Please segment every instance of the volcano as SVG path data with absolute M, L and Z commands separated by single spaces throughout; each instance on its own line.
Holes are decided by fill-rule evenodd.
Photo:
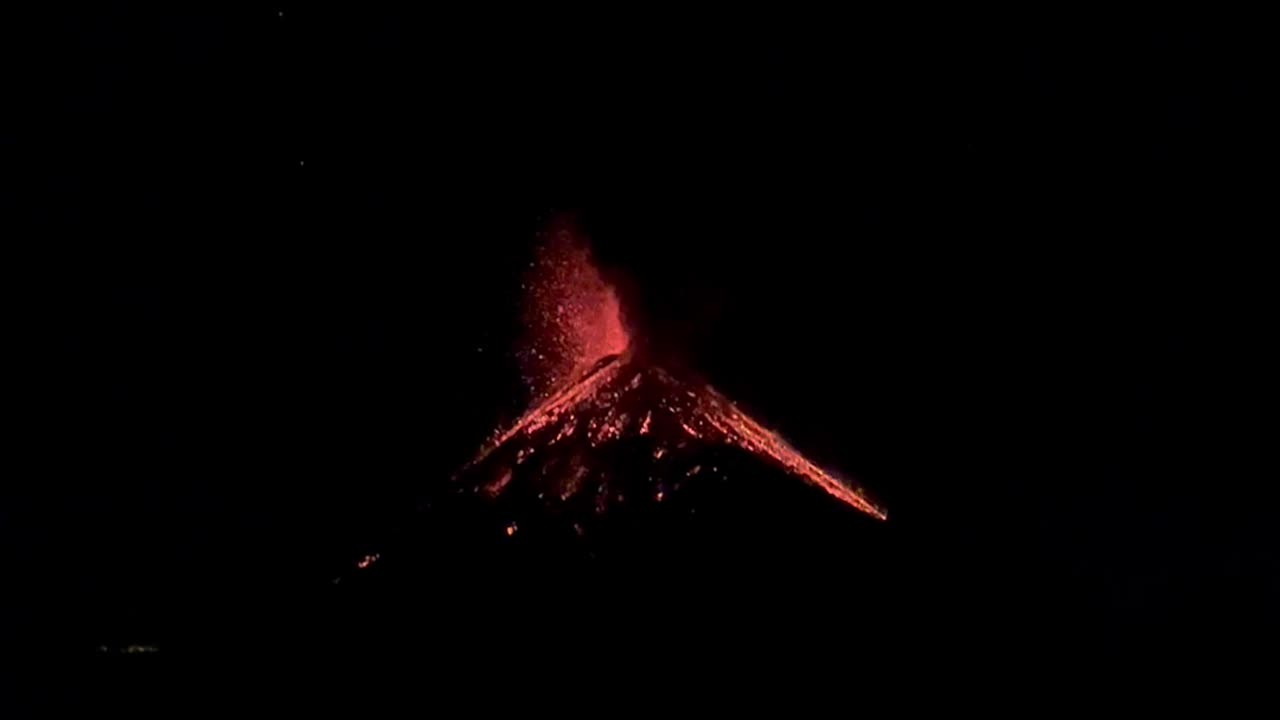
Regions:
M 530 409 L 504 430 L 498 431 L 454 478 L 460 492 L 470 491 L 492 498 L 530 499 L 604 514 L 610 505 L 645 496 L 658 503 L 699 476 L 723 475 L 715 457 L 729 448 L 776 466 L 861 511 L 883 520 L 887 516 L 859 487 L 822 470 L 703 381 L 673 373 L 647 356 L 623 320 L 622 305 L 613 286 L 603 278 L 577 228 L 562 215 L 540 239 L 524 282 L 523 316 L 526 333 L 518 354 L 525 383 L 534 398 Z
M 887 515 L 858 486 L 819 467 L 702 380 L 653 359 L 623 321 L 622 306 L 613 286 L 603 278 L 581 238 L 567 223 L 542 236 L 525 278 L 522 314 L 524 333 L 514 354 L 531 399 L 528 411 L 493 433 L 477 453 L 453 475 L 450 487 L 432 489 L 448 498 L 487 499 L 511 536 L 523 525 L 561 521 L 582 536 L 609 518 L 627 515 L 620 510 L 678 504 L 694 488 L 706 488 L 738 478 L 753 479 L 780 474 L 803 481 L 855 509 L 883 521 Z M 356 565 L 361 570 L 379 559 L 377 554 L 363 556 Z
M 718 465 L 709 465 L 727 449 L 737 450 L 779 467 L 854 508 L 882 520 L 887 516 L 859 487 L 816 466 L 776 434 L 755 421 L 709 385 L 677 375 L 645 359 L 641 353 L 630 350 L 605 357 L 521 417 L 512 426 L 492 439 L 454 478 L 460 488 L 492 498 L 502 497 L 559 506 L 570 513 L 605 513 L 611 505 L 629 500 L 661 502 L 701 476 L 723 476 Z

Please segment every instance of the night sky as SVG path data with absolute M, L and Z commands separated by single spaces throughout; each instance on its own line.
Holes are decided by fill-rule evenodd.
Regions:
M 900 699 L 892 683 L 963 675 L 980 647 L 1032 675 L 1154 648 L 1231 656 L 1265 644 L 1280 593 L 1270 505 L 1256 496 L 1270 480 L 1245 450 L 1263 440 L 1265 236 L 1252 221 L 1261 200 L 1261 38 L 1246 26 L 1151 21 L 1122 29 L 976 17 L 797 19 L 681 15 L 456 17 L 438 9 L 393 13 L 266 6 L 218 13 L 144 10 L 11 16 L 2 29 L 6 103 L 0 123 L 0 209 L 4 216 L 18 414 L 0 511 L 8 625 L 55 698 L 146 697 L 162 677 L 179 708 L 204 692 L 235 698 L 281 687 L 242 667 L 283 663 L 314 679 L 380 660 L 404 673 L 385 683 L 415 698 L 425 682 L 501 688 L 554 668 L 596 669 L 627 688 L 663 686 L 719 668 L 806 684 L 825 665 L 825 688 L 857 706 L 860 673 L 876 670 L 882 699 Z M 633 326 L 663 355 L 706 378 L 823 464 L 855 477 L 890 510 L 883 524 L 800 491 L 743 486 L 696 499 L 710 519 L 696 526 L 658 520 L 612 538 L 612 554 L 567 560 L 553 547 L 469 543 L 468 517 L 445 518 L 457 534 L 420 536 L 392 577 L 356 590 L 331 584 L 339 569 L 420 522 L 414 507 L 524 405 L 512 351 L 520 330 L 519 285 L 536 233 L 565 212 L 583 227 Z M 280 694 L 324 704 L 308 680 Z M 329 690 L 358 700 L 365 686 L 336 683 Z M 129 645 L 156 649 L 145 657 L 120 657 Z

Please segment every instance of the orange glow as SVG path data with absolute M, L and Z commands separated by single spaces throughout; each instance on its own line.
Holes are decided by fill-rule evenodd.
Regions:
M 505 529 L 506 535 L 510 537 L 514 535 L 517 529 L 516 523 L 510 523 Z

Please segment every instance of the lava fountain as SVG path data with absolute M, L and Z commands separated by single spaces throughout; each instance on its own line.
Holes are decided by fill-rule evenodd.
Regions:
M 494 499 L 518 493 L 563 506 L 581 501 L 591 513 L 603 514 L 610 504 L 638 496 L 660 503 L 697 475 L 712 475 L 719 469 L 702 461 L 706 450 L 734 448 L 771 463 L 862 512 L 882 520 L 888 517 L 861 488 L 817 466 L 775 433 L 747 415 L 707 384 L 677 375 L 653 363 L 636 348 L 625 325 L 616 291 L 602 277 L 585 243 L 569 225 L 560 224 L 541 237 L 525 283 L 524 322 L 527 333 L 517 354 L 533 403 L 511 426 L 497 429 L 475 457 L 453 477 L 466 488 Z M 632 479 L 624 486 L 617 476 L 625 465 Z
M 620 302 L 615 289 L 604 280 L 593 262 L 587 245 L 565 220 L 559 220 L 549 232 L 540 237 L 523 284 L 524 296 L 522 315 L 525 330 L 517 354 L 525 384 L 536 402 L 591 367 L 600 358 L 624 352 L 630 344 L 631 338 L 623 322 Z

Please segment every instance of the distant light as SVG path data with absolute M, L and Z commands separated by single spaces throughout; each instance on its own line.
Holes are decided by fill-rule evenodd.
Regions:
M 505 530 L 506 533 L 509 537 L 514 535 L 517 529 L 517 525 L 513 522 L 506 527 Z
M 98 651 L 102 653 L 135 654 L 149 654 L 159 652 L 159 647 L 155 645 L 137 644 L 131 644 L 122 646 L 114 646 L 102 645 L 98 646 Z

